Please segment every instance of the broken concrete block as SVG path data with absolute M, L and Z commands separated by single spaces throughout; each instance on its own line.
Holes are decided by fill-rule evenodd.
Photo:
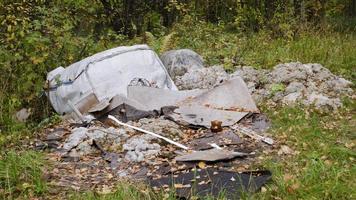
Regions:
M 81 127 L 73 129 L 71 134 L 65 142 L 64 146 L 63 144 L 63 149 L 67 151 L 69 151 L 75 147 L 83 141 L 88 138 L 88 137 L 87 133 L 88 129 L 83 127 Z

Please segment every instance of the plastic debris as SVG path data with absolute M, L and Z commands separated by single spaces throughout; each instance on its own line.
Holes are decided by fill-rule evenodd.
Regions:
M 238 126 L 234 125 L 236 126 L 232 126 L 231 128 L 240 132 L 248 136 L 257 140 L 260 140 L 270 145 L 273 145 L 274 144 L 274 140 L 268 137 L 265 137 L 258 134 L 251 129 L 249 129 L 242 127 Z

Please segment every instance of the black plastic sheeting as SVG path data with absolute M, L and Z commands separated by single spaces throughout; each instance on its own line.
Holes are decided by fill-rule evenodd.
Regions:
M 241 173 L 219 170 L 211 168 L 194 170 L 186 173 L 172 174 L 162 178 L 149 180 L 149 184 L 155 189 L 160 188 L 166 188 L 167 186 L 175 190 L 177 197 L 181 199 L 189 199 L 193 196 L 203 197 L 210 196 L 217 197 L 222 196 L 229 199 L 239 199 L 243 191 L 244 192 L 256 192 L 272 177 L 272 173 L 268 170 L 262 171 L 250 171 Z

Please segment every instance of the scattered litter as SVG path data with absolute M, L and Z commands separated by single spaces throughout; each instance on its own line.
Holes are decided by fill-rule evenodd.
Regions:
M 240 192 L 241 187 L 248 188 L 244 181 L 254 181 L 265 176 L 260 185 L 270 178 L 271 174 L 246 173 L 238 174 L 234 172 L 212 170 L 211 167 L 243 171 L 255 160 L 254 155 L 270 147 L 264 146 L 250 138 L 237 135 L 234 130 L 234 126 L 262 133 L 270 126 L 268 119 L 261 114 L 249 92 L 249 87 L 240 76 L 231 77 L 219 66 L 204 69 L 201 57 L 193 51 L 187 50 L 168 52 L 162 56 L 164 67 L 155 53 L 145 45 L 129 47 L 120 47 L 97 54 L 65 68 L 58 68 L 49 73 L 47 79 L 47 93 L 55 111 L 66 116 L 62 124 L 63 130 L 57 129 L 47 136 L 44 143 L 60 153 L 60 160 L 72 166 L 76 163 L 87 166 L 78 168 L 85 171 L 92 167 L 96 168 L 100 166 L 106 168 L 97 172 L 107 172 L 107 168 L 112 170 L 107 176 L 117 178 L 148 179 L 153 176 L 157 180 L 169 174 L 179 176 L 198 166 L 207 173 L 199 172 L 202 180 L 198 182 L 178 182 L 172 186 L 178 189 L 190 189 L 196 185 L 205 190 L 202 194 L 216 194 L 217 189 L 221 190 L 222 183 L 228 181 L 229 192 Z M 101 180 L 88 180 L 91 184 L 104 183 L 95 190 L 106 193 L 111 190 L 111 184 Z M 253 134 L 253 138 L 272 144 L 274 140 Z M 66 178 L 65 183 L 73 188 L 80 189 L 76 183 L 71 184 Z M 204 175 L 215 175 L 217 179 L 208 180 Z M 64 124 L 74 120 L 75 124 Z M 178 91 L 175 83 L 183 90 Z M 100 175 L 95 176 L 102 179 Z

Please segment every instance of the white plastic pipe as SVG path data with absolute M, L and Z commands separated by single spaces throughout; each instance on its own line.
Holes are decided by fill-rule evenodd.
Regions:
M 115 118 L 114 116 L 110 115 L 109 114 L 108 118 L 116 122 L 117 124 L 128 127 L 141 132 L 152 135 L 158 138 L 165 140 L 167 142 L 177 146 L 185 150 L 186 150 L 190 149 L 186 146 L 176 142 L 172 140 L 157 134 L 140 128 L 124 123 Z
M 240 132 L 248 136 L 257 140 L 260 140 L 270 145 L 273 145 L 274 144 L 274 140 L 271 138 L 262 136 L 254 132 L 253 130 L 244 128 L 243 127 L 239 127 L 235 125 L 236 126 L 232 126 L 231 128 Z

